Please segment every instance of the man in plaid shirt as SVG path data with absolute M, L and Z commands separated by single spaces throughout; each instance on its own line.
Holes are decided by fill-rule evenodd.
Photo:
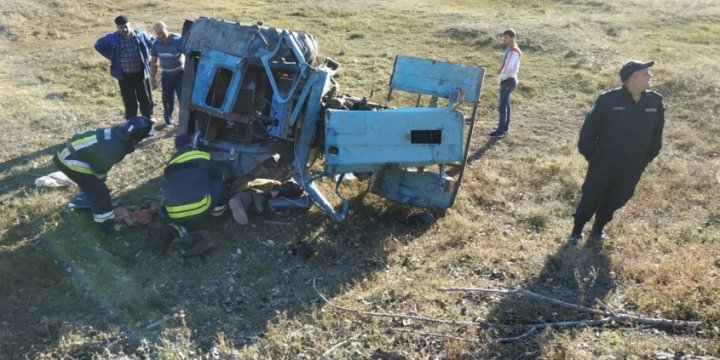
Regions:
M 143 117 L 151 118 L 153 113 L 153 104 L 149 79 L 150 72 L 149 53 L 153 38 L 144 31 L 131 28 L 128 16 L 120 15 L 114 20 L 118 30 L 97 40 L 94 47 L 104 57 L 111 61 L 110 71 L 112 76 L 118 80 L 119 86 L 125 109 L 125 118 L 128 119 L 137 116 L 138 106 Z

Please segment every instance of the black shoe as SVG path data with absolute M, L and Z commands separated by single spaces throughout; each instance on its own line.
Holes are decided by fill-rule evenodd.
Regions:
M 598 241 L 602 241 L 606 239 L 607 238 L 605 233 L 602 231 L 596 232 L 598 231 L 592 231 L 589 235 L 589 240 Z
M 576 246 L 581 238 L 582 238 L 582 233 L 571 233 L 567 240 L 568 244 L 572 246 Z
M 492 138 L 503 138 L 506 136 L 506 132 L 498 131 L 497 130 L 493 132 L 488 135 Z
M 306 242 L 302 241 L 298 241 L 295 246 L 291 251 L 292 254 L 302 259 L 307 259 L 313 255 L 314 253 L 314 249 L 307 244 Z
M 150 231 L 148 236 L 150 244 L 149 247 L 157 253 L 161 253 L 166 252 L 169 248 L 172 242 L 175 238 L 179 237 L 178 232 L 174 227 L 168 224 L 161 222 L 157 222 L 150 225 Z
M 174 240 L 173 245 L 176 249 L 180 250 L 180 256 L 185 258 L 194 257 L 199 257 L 215 247 L 215 244 L 209 232 L 201 230 L 189 233 L 185 236 Z

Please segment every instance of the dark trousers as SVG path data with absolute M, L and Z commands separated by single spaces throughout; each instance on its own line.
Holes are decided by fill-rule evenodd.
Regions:
M 200 214 L 195 215 L 182 218 L 170 219 L 170 223 L 184 226 L 189 231 L 194 231 L 207 226 L 209 221 L 214 217 L 213 210 L 219 207 L 226 206 L 228 200 L 228 196 L 225 184 L 222 179 L 217 179 L 212 181 L 209 190 L 212 201 L 210 208 L 206 211 Z
M 139 104 L 140 113 L 147 118 L 151 118 L 153 113 L 153 106 L 151 90 L 149 79 L 145 78 L 143 71 L 138 73 L 123 73 L 123 78 L 118 80 L 121 94 L 125 109 L 125 119 L 137 116 Z
M 501 82 L 499 90 L 499 120 L 497 130 L 501 132 L 507 132 L 509 128 L 509 124 L 511 119 L 511 94 L 516 87 L 517 83 L 516 78 L 509 78 Z
M 162 93 L 162 99 L 164 110 L 164 119 L 166 124 L 172 123 L 172 115 L 175 103 L 175 96 L 180 101 L 182 87 L 183 71 L 175 71 L 177 72 L 168 73 L 164 72 L 161 79 Z
M 80 173 L 72 170 L 65 166 L 58 158 L 56 154 L 53 158 L 53 162 L 59 169 L 79 186 L 82 191 L 87 197 L 91 204 L 91 208 L 93 215 L 98 215 L 107 213 L 113 211 L 113 207 L 110 192 L 104 180 L 99 178 L 94 175 Z
M 612 220 L 614 212 L 624 206 L 633 195 L 637 184 L 647 164 L 626 167 L 621 169 L 614 168 L 615 164 L 598 161 L 594 161 L 589 164 L 588 171 L 582 189 L 582 196 L 574 215 L 576 224 L 585 224 L 594 214 L 596 223 L 604 225 Z

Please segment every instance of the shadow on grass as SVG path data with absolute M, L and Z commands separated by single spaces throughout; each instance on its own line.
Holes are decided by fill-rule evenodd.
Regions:
M 492 148 L 497 143 L 499 139 L 497 138 L 489 138 L 485 145 L 478 149 L 471 155 L 469 156 L 467 161 L 470 163 L 480 159 L 484 156 L 486 152 Z
M 10 169 L 19 165 L 22 165 L 45 156 L 50 156 L 54 154 L 59 149 L 59 145 L 52 145 L 40 150 L 25 154 L 19 156 L 2 162 L 0 162 L 0 173 L 4 173 Z
M 520 287 L 553 298 L 589 307 L 603 307 L 603 300 L 615 287 L 614 280 L 610 273 L 610 261 L 602 246 L 602 242 L 589 240 L 577 247 L 565 243 L 554 255 L 548 257 L 544 267 L 538 276 L 532 281 Z M 536 300 L 520 297 L 507 297 L 502 299 L 491 311 L 487 318 L 489 322 L 496 324 L 494 330 L 498 338 L 516 336 L 524 333 L 529 329 L 521 325 L 564 321 L 587 320 L 590 315 Z M 539 330 L 532 335 L 520 341 L 490 346 L 485 357 L 520 359 L 534 359 L 542 356 L 541 347 L 534 337 L 543 330 Z M 565 329 L 556 331 L 573 331 Z
M 386 267 L 387 256 L 386 243 L 391 238 L 413 238 L 425 231 L 426 227 L 396 219 L 409 219 L 408 208 L 400 205 L 380 206 L 364 205 L 355 199 L 353 206 L 354 212 L 343 224 L 334 223 L 320 211 L 283 211 L 252 216 L 249 226 L 240 227 L 229 217 L 207 226 L 217 246 L 205 257 L 187 261 L 174 252 L 159 255 L 143 249 L 130 261 L 116 254 L 131 254 L 148 242 L 148 228 L 134 228 L 119 237 L 109 237 L 95 229 L 89 213 L 56 209 L 57 214 L 9 232 L 39 235 L 30 244 L 0 253 L 1 280 L 9 286 L 0 298 L 4 305 L 0 315 L 12 323 L 1 334 L 2 352 L 12 358 L 23 358 L 27 353 L 60 356 L 85 356 L 102 353 L 107 349 L 115 354 L 135 352 L 143 339 L 147 339 L 152 349 L 170 337 L 168 331 L 186 327 L 191 330 L 191 344 L 180 345 L 208 350 L 220 335 L 237 347 L 252 343 L 265 336 L 267 326 L 280 316 L 292 319 L 321 304 L 311 284 L 316 278 L 321 291 L 330 296 Z M 130 202 L 158 192 L 162 178 L 155 178 L 121 195 Z M 314 249 L 310 257 L 297 257 L 291 250 L 299 239 L 304 241 Z M 84 340 L 69 348 L 67 336 L 82 336 Z M 33 311 L 21 310 L 31 304 Z M 33 351 L 26 344 L 36 344 Z
M 39 350 L 52 345 L 68 327 L 82 327 L 88 325 L 101 326 L 102 322 L 95 322 L 90 320 L 101 317 L 102 313 L 87 296 L 86 289 L 74 283 L 73 279 L 74 259 L 66 254 L 66 249 L 49 244 L 46 234 L 40 233 L 37 218 L 27 222 L 23 222 L 7 229 L 0 238 L 0 281 L 4 289 L 0 293 L 0 320 L 0 357 L 7 359 L 18 359 L 31 358 Z M 66 241 L 75 242 L 76 236 L 62 236 Z M 54 237 L 57 230 L 50 230 L 49 235 Z
M 21 155 L 15 158 L 0 163 L 0 203 L 4 202 L 11 198 L 18 197 L 18 192 L 24 188 L 35 188 L 34 180 L 39 177 L 46 175 L 57 170 L 55 166 L 49 162 L 44 166 L 33 168 L 32 172 L 22 171 L 24 172 L 13 171 L 13 168 L 25 165 L 31 162 L 43 160 L 43 158 L 51 156 L 59 149 L 59 145 L 55 145 L 30 153 Z
M 499 138 L 489 138 L 488 140 L 482 147 L 478 149 L 472 154 L 468 156 L 466 163 L 468 165 L 477 160 L 481 159 L 485 154 L 489 150 L 498 142 Z M 452 166 L 447 172 L 448 175 L 453 176 L 458 175 L 462 167 L 458 166 Z

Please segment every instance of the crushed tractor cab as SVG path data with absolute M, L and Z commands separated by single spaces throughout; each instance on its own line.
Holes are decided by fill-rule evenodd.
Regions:
M 407 56 L 396 56 L 387 97 L 383 105 L 341 93 L 333 77 L 341 66 L 329 57 L 319 62 L 317 38 L 310 34 L 268 27 L 261 24 L 249 25 L 202 17 L 185 25 L 183 31 L 183 47 L 186 58 L 178 132 L 193 135 L 197 145 L 225 165 L 230 175 L 242 181 L 265 178 L 283 181 L 292 178 L 307 192 L 309 197 L 278 202 L 275 206 L 309 207 L 314 202 L 336 221 L 342 221 L 348 212 L 348 201 L 340 194 L 339 187 L 346 174 L 353 173 L 369 178 L 368 190 L 383 197 L 405 204 L 432 209 L 446 209 L 452 206 L 459 191 L 478 108 L 485 69 Z M 325 177 L 336 179 L 335 193 L 341 200 L 340 206 L 334 207 L 317 186 L 317 180 Z M 390 106 L 399 91 L 415 102 L 407 107 Z M 469 116 L 460 111 L 461 106 L 471 112 Z M 429 106 L 420 107 L 424 96 Z M 320 159 L 322 167 L 312 165 Z

